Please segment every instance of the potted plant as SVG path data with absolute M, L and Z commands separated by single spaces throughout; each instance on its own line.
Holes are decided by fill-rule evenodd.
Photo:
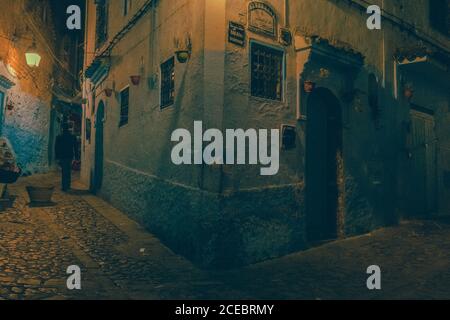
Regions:
M 108 97 L 111 97 L 113 92 L 113 89 L 109 88 L 107 88 L 103 91 L 105 91 L 105 95 Z
M 7 209 L 13 208 L 15 201 L 17 197 L 18 196 L 7 196 L 9 197 L 0 198 L 0 212 L 4 211 Z
M 138 86 L 140 82 L 141 76 L 139 75 L 132 75 L 131 77 L 130 75 L 131 82 L 133 85 Z

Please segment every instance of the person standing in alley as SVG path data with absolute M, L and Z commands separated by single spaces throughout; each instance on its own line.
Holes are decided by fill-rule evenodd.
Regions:
M 72 162 L 77 152 L 76 147 L 77 149 L 76 137 L 70 133 L 68 124 L 63 122 L 62 129 L 62 134 L 56 137 L 55 150 L 56 160 L 58 161 L 61 167 L 62 171 L 62 178 L 61 189 L 65 192 L 70 190 L 71 186 L 71 180 Z

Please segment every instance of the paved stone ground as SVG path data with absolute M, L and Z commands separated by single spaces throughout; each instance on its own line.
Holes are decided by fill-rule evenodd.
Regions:
M 11 193 L 19 195 L 14 207 L 0 214 L 0 299 L 279 299 L 400 299 L 405 298 L 450 299 L 450 224 L 443 221 L 412 222 L 404 223 L 398 227 L 379 230 L 371 234 L 335 242 L 303 252 L 237 270 L 214 272 L 202 271 L 183 258 L 176 255 L 138 225 L 100 199 L 80 190 L 65 194 L 57 191 L 54 197 L 55 206 L 47 208 L 29 208 L 24 186 L 31 184 L 59 184 L 55 174 L 22 178 L 16 185 L 10 187 Z M 375 292 L 366 289 L 366 268 L 373 263 L 382 267 L 382 290 Z M 79 265 L 82 271 L 82 291 L 70 291 L 66 289 L 66 268 L 71 265 Z M 75 188 L 81 190 L 82 186 L 75 182 Z

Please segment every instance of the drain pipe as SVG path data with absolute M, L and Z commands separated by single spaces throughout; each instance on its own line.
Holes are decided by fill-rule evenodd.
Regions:
M 289 19 L 289 15 L 290 11 L 289 8 L 289 0 L 284 0 L 284 14 L 285 18 L 284 25 L 285 28 L 289 28 L 290 24 Z
M 382 56 L 383 54 L 382 61 L 383 72 L 382 75 L 382 87 L 385 88 L 386 86 L 386 77 L 387 69 L 386 71 L 387 66 L 386 57 L 387 52 L 386 49 L 386 33 L 385 28 L 383 28 L 382 33 Z M 385 0 L 382 0 L 381 4 L 382 6 L 382 12 L 385 12 L 386 8 L 385 7 Z

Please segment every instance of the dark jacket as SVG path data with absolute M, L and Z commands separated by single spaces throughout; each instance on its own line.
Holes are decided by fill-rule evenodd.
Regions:
M 55 146 L 55 156 L 57 160 L 59 160 L 68 159 L 73 160 L 77 152 L 77 141 L 75 136 L 70 133 L 67 132 L 57 136 Z

